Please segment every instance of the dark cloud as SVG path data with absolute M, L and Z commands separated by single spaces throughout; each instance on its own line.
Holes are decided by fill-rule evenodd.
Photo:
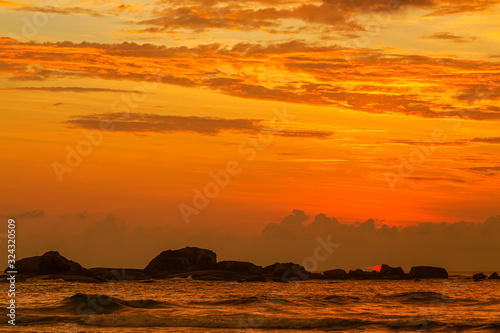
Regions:
M 458 92 L 455 96 L 456 99 L 465 101 L 469 101 L 474 102 L 472 101 L 489 100 L 500 100 L 500 83 L 497 81 L 493 81 L 488 84 L 480 84 L 463 89 Z
M 97 11 L 88 8 L 76 7 L 68 7 L 64 8 L 60 7 L 45 6 L 41 7 L 37 6 L 25 6 L 18 8 L 14 9 L 20 11 L 37 12 L 41 12 L 49 14 L 71 15 L 78 14 L 82 14 L 97 17 L 102 17 L 103 15 Z
M 487 137 L 483 138 L 476 138 L 469 140 L 472 142 L 484 143 L 491 144 L 500 144 L 500 137 Z
M 475 12 L 479 12 L 487 10 L 496 5 L 500 2 L 497 0 L 461 0 L 457 1 L 453 0 L 434 0 L 429 8 L 432 12 L 425 15 L 425 17 L 438 16 L 455 15 L 459 14 Z
M 13 217 L 18 218 L 39 218 L 44 216 L 45 214 L 46 213 L 42 210 L 32 210 L 34 211 L 29 211 L 21 213 L 16 214 L 12 214 Z
M 109 113 L 75 116 L 64 122 L 65 125 L 76 128 L 99 129 L 101 122 L 107 122 L 112 123 L 114 131 L 127 132 L 154 132 L 158 133 L 191 132 L 206 135 L 216 135 L 226 131 L 232 131 L 241 133 L 254 134 L 269 131 L 266 127 L 263 119 L 236 119 L 211 117 L 189 116 L 166 115 L 131 113 Z M 334 133 L 322 131 L 290 130 L 285 130 L 273 132 L 274 135 L 288 137 L 311 138 L 324 139 L 329 137 Z
M 22 257 L 41 254 L 49 250 L 58 250 L 66 256 L 88 267 L 127 267 L 144 268 L 150 260 L 162 251 L 190 246 L 197 246 L 214 250 L 220 260 L 239 260 L 255 262 L 260 265 L 268 265 L 277 261 L 302 263 L 308 258 L 314 258 L 317 248 L 326 243 L 332 244 L 331 253 L 321 250 L 321 258 L 316 258 L 318 271 L 336 268 L 352 269 L 357 268 L 369 269 L 375 265 L 385 263 L 396 266 L 401 266 L 407 271 L 413 266 L 419 265 L 444 266 L 450 271 L 493 271 L 498 269 L 497 257 L 500 252 L 500 216 L 488 218 L 483 224 L 462 221 L 454 223 L 438 223 L 422 222 L 415 225 L 404 227 L 391 226 L 379 220 L 373 219 L 347 224 L 321 213 L 311 218 L 303 211 L 295 210 L 292 215 L 286 217 L 279 223 L 270 223 L 260 235 L 238 235 L 205 230 L 202 223 L 197 228 L 167 229 L 141 226 L 133 227 L 119 221 L 117 217 L 111 214 L 90 224 L 83 220 L 74 220 L 87 225 L 79 231 L 63 229 L 65 225 L 56 226 L 49 220 L 42 224 L 29 220 L 19 227 L 18 241 L 23 244 L 18 255 Z
M 482 174 L 486 176 L 496 176 L 500 170 L 500 166 L 485 166 L 481 167 L 476 167 L 468 168 L 464 169 L 466 170 Z
M 104 88 L 98 88 L 76 87 L 16 87 L 12 88 L 4 88 L 0 89 L 4 91 L 36 91 L 59 92 L 75 92 L 79 93 L 96 92 L 109 92 L 132 93 L 140 93 L 139 91 L 129 90 L 116 89 Z M 63 103 L 55 103 L 60 105 Z
M 169 32 L 180 29 L 186 29 L 196 31 L 202 31 L 206 29 L 248 30 L 259 30 L 271 33 L 284 33 L 299 32 L 306 29 L 318 32 L 324 31 L 344 33 L 366 31 L 379 28 L 381 24 L 372 22 L 365 22 L 362 14 L 383 14 L 387 16 L 393 15 L 410 8 L 418 8 L 430 12 L 425 16 L 439 16 L 487 10 L 499 2 L 498 1 L 472 0 L 455 1 L 447 0 L 409 0 L 405 1 L 365 0 L 356 1 L 348 0 L 324 0 L 320 2 L 306 1 L 248 1 L 243 3 L 239 1 L 228 1 L 220 2 L 200 0 L 183 2 L 171 1 L 162 1 L 152 13 L 152 18 L 138 21 L 139 25 L 150 26 L 141 32 Z M 291 29 L 283 21 L 296 19 L 299 23 Z
M 463 183 L 467 183 L 465 180 L 457 178 L 453 178 L 437 177 L 407 177 L 407 179 L 418 181 L 424 181 L 443 182 Z
M 470 43 L 475 41 L 479 38 L 475 37 L 465 37 L 453 34 L 454 33 L 446 32 L 438 32 L 428 35 L 422 35 L 421 38 L 431 39 L 444 40 L 448 40 L 457 43 Z

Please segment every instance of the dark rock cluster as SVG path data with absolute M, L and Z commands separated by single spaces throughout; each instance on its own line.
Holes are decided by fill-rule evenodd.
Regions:
M 235 261 L 217 261 L 217 254 L 210 250 L 193 247 L 186 247 L 182 249 L 164 251 L 150 261 L 144 269 L 83 268 L 80 264 L 65 258 L 55 251 L 51 251 L 39 256 L 25 258 L 18 261 L 15 266 L 20 280 L 27 280 L 31 278 L 46 279 L 61 279 L 65 281 L 97 282 L 117 280 L 143 280 L 171 278 L 186 278 L 190 277 L 195 280 L 216 281 L 261 282 L 271 281 L 286 282 L 317 279 L 318 280 L 397 280 L 448 279 L 446 268 L 423 266 L 415 266 L 407 273 L 400 267 L 392 267 L 385 264 L 380 266 L 380 270 L 365 271 L 361 269 L 346 271 L 342 269 L 334 269 L 319 273 L 308 272 L 303 266 L 293 263 L 277 263 L 264 267 L 249 262 Z M 498 273 L 493 273 L 488 277 L 482 273 L 473 275 L 473 281 L 479 281 L 487 279 L 494 280 L 500 279 Z

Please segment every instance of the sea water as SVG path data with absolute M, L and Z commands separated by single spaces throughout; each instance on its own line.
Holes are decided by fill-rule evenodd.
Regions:
M 5 317 L 0 328 L 2 332 L 188 332 L 304 332 L 426 332 L 500 332 L 500 281 L 489 280 L 478 282 L 459 277 L 446 280 L 358 281 L 338 281 L 314 280 L 285 283 L 271 282 L 240 283 L 234 282 L 210 282 L 187 279 L 176 279 L 145 281 L 118 281 L 103 283 L 82 283 L 46 280 L 18 284 L 16 327 L 9 326 Z

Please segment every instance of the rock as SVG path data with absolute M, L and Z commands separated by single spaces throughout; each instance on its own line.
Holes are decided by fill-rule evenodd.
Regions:
M 190 271 L 194 271 L 209 270 L 211 266 L 216 263 L 216 254 L 212 251 L 195 247 L 187 247 L 177 250 L 170 250 L 164 251 L 150 261 L 144 270 L 145 273 L 152 276 L 163 276 Z
M 378 271 L 372 270 L 373 271 L 369 272 L 364 271 L 364 279 L 369 280 L 375 280 L 383 278 L 384 279 L 402 279 L 398 276 L 395 276 L 393 275 L 385 277 L 382 277 Z
M 241 283 L 244 282 L 265 282 L 267 281 L 265 277 L 262 275 L 257 275 L 259 276 L 250 277 L 238 280 L 236 281 Z
M 324 279 L 323 274 L 319 273 L 311 273 L 309 277 L 309 279 L 321 280 Z
M 50 251 L 40 256 L 24 258 L 16 262 L 16 268 L 19 278 L 24 278 L 26 279 L 36 277 L 46 279 L 61 279 L 67 281 L 98 282 L 101 281 L 94 274 L 87 269 L 83 268 L 79 263 L 69 260 L 62 256 L 56 251 Z M 7 272 L 8 268 L 4 271 Z
M 273 281 L 280 282 L 285 282 L 305 280 L 310 279 L 311 273 L 306 271 L 304 267 L 300 265 L 292 263 L 275 263 L 275 264 L 268 266 L 263 269 L 264 275 L 270 277 Z
M 262 266 L 257 266 L 254 264 L 249 262 L 231 261 L 222 261 L 214 264 L 209 268 L 212 270 L 222 270 L 234 272 L 247 275 L 259 275 L 263 274 L 263 270 Z
M 404 279 L 406 276 L 402 268 L 400 267 L 392 267 L 385 264 L 384 263 L 381 267 L 379 274 L 382 279 L 389 279 L 393 280 L 398 279 Z
M 360 269 L 355 269 L 357 270 L 350 270 L 348 274 L 349 279 L 364 280 L 365 278 L 365 273 L 364 271 Z
M 96 276 L 103 279 L 107 281 L 114 281 L 135 280 L 147 280 L 151 278 L 144 273 L 143 269 L 136 269 L 114 268 L 104 268 L 98 267 L 96 268 L 90 268 L 89 271 Z
M 446 270 L 446 269 L 438 267 L 422 266 L 414 266 L 416 267 L 412 267 L 408 275 L 409 279 L 446 279 L 448 278 L 448 274 Z
M 219 270 L 206 270 L 204 271 L 196 271 L 191 273 L 192 280 L 215 281 L 235 281 L 242 280 L 248 277 L 239 273 L 227 271 Z
M 488 277 L 486 275 L 482 273 L 477 273 L 479 274 L 474 274 L 472 278 L 473 278 L 474 281 L 479 281 L 484 280 Z
M 500 278 L 499 274 L 495 272 L 491 274 L 488 278 L 490 280 L 499 280 Z
M 80 275 L 68 274 L 53 274 L 51 275 L 42 275 L 34 277 L 27 278 L 26 282 L 38 282 L 41 280 L 58 280 L 66 282 L 72 282 L 89 283 L 104 282 L 108 281 L 99 277 L 93 277 Z
M 346 280 L 348 279 L 348 275 L 346 271 L 342 269 L 332 269 L 334 270 L 329 270 L 324 272 L 323 275 L 324 279 L 333 280 Z

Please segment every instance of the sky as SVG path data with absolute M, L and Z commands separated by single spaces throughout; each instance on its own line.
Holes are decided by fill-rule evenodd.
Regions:
M 273 0 L 240 1 L 186 0 L 133 1 L 75 0 L 21 1 L 0 0 L 0 64 L 2 183 L 1 217 L 14 217 L 20 222 L 21 254 L 33 255 L 61 248 L 88 265 L 109 265 L 121 255 L 117 254 L 102 262 L 99 253 L 85 250 L 84 242 L 95 242 L 95 233 L 102 227 L 110 251 L 123 242 L 135 250 L 145 245 L 148 250 L 119 264 L 140 267 L 156 250 L 198 244 L 219 248 L 222 256 L 262 262 L 284 258 L 300 260 L 315 248 L 316 235 L 331 235 L 345 249 L 364 237 L 389 237 L 387 252 L 360 259 L 361 254 L 346 250 L 337 263 L 366 265 L 389 256 L 401 264 L 410 264 L 393 253 L 408 236 L 408 251 L 415 251 L 422 242 L 435 249 L 442 237 L 459 237 L 462 242 L 484 246 L 462 266 L 448 246 L 441 258 L 411 257 L 421 262 L 452 263 L 456 269 L 491 268 L 486 260 L 500 253 L 489 237 L 500 234 L 500 148 L 498 126 L 500 119 L 500 0 L 327 0 L 319 1 Z M 297 233 L 313 233 L 297 252 L 290 250 L 297 241 Z M 300 219 L 290 231 L 287 226 L 290 216 Z M 331 221 L 316 228 L 318 215 Z M 409 235 L 433 234 L 423 240 Z M 258 244 L 265 248 L 258 251 L 249 250 Z M 487 259 L 478 264 L 477 255 Z

